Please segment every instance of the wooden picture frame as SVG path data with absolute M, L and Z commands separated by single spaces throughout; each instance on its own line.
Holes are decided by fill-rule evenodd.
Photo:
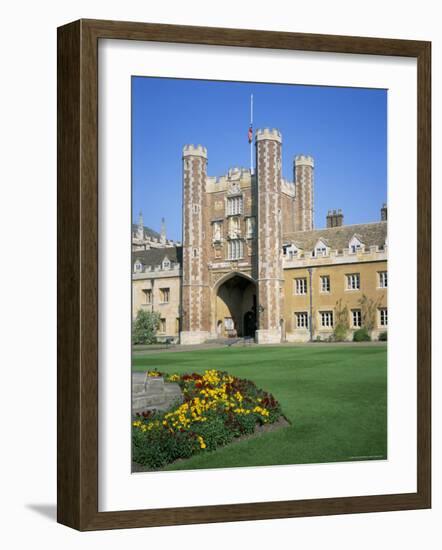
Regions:
M 430 86 L 431 48 L 430 42 L 371 38 L 228 29 L 95 20 L 80 20 L 58 28 L 58 373 L 58 522 L 79 530 L 91 530 L 279 518 L 429 508 L 431 504 L 430 383 L 431 326 L 430 212 L 431 128 Z M 418 224 L 417 264 L 418 268 L 417 389 L 417 493 L 411 493 L 222 505 L 107 512 L 98 512 L 98 184 L 98 43 L 99 39 L 116 39 L 322 52 L 412 57 L 417 59 L 418 81 L 418 114 L 417 173 L 419 194 L 417 198 Z

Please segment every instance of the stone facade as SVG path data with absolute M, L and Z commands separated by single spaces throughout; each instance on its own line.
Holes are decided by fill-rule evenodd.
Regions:
M 387 250 L 374 247 L 370 250 L 355 254 L 331 252 L 327 257 L 314 257 L 285 261 L 284 272 L 285 299 L 284 303 L 285 337 L 286 341 L 308 341 L 310 337 L 310 323 L 312 327 L 312 340 L 328 340 L 333 334 L 340 310 L 346 309 L 345 314 L 348 328 L 346 339 L 351 340 L 354 333 L 360 326 L 355 326 L 353 320 L 359 321 L 359 310 L 361 314 L 361 325 L 364 307 L 361 302 L 363 295 L 372 302 L 374 313 L 374 328 L 372 338 L 377 339 L 380 333 L 387 330 L 387 326 L 381 326 L 380 310 L 387 308 L 387 288 L 381 286 L 381 273 L 387 273 Z M 332 326 L 323 326 L 321 312 L 331 312 Z M 296 281 L 300 279 L 305 279 L 306 285 L 305 294 L 297 294 Z M 359 279 L 359 288 L 349 288 L 347 277 L 357 275 Z M 301 312 L 307 315 L 307 326 L 299 326 L 298 316 Z M 322 283 L 324 279 L 328 280 L 327 284 Z M 355 311 L 355 319 L 352 318 Z
M 177 254 L 177 247 L 169 247 L 161 249 L 153 249 L 145 251 L 133 251 L 132 295 L 132 314 L 134 319 L 139 310 L 155 311 L 160 313 L 160 327 L 157 335 L 159 340 L 172 337 L 178 343 L 181 329 L 181 286 L 182 280 L 181 263 L 181 255 Z
M 145 229 L 141 221 L 138 225 L 138 240 L 133 241 L 133 315 L 141 308 L 149 307 L 162 313 L 164 334 L 180 338 L 181 344 L 196 344 L 212 339 L 234 336 L 250 336 L 260 343 L 274 343 L 328 338 L 333 332 L 333 327 L 340 308 L 347 306 L 350 326 L 348 333 L 349 339 L 359 323 L 359 304 L 362 297 L 372 301 L 382 319 L 376 320 L 373 336 L 377 336 L 387 328 L 387 279 L 387 207 L 382 208 L 382 221 L 352 226 L 344 226 L 342 211 L 328 211 L 325 229 L 314 229 L 314 159 L 307 155 L 295 155 L 293 162 L 294 169 L 293 182 L 282 178 L 282 135 L 277 129 L 257 130 L 255 137 L 256 173 L 240 167 L 231 168 L 225 176 L 215 177 L 207 175 L 208 152 L 204 146 L 186 145 L 183 150 L 183 245 L 166 239 L 164 226 L 161 233 L 148 235 L 150 246 L 139 249 L 142 235 L 146 242 Z M 161 303 L 160 288 L 169 288 L 169 302 Z M 323 280 L 328 277 L 329 291 L 318 290 Z M 357 275 L 349 281 L 358 288 L 346 289 L 347 275 Z M 144 302 L 150 290 L 155 304 Z M 296 279 L 305 279 L 305 283 L 296 283 Z

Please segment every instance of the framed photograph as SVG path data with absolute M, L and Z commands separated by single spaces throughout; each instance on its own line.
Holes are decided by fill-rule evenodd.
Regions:
M 427 508 L 431 507 L 430 338 L 430 276 L 431 46 L 428 42 L 90 20 L 80 20 L 58 28 L 58 522 L 80 530 L 91 530 Z

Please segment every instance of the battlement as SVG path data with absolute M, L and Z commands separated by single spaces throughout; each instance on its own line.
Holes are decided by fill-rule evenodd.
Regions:
M 297 255 L 292 257 L 283 257 L 283 269 L 295 268 L 312 266 L 346 264 L 358 264 L 363 262 L 386 261 L 388 257 L 388 247 L 386 244 L 382 246 L 374 245 L 370 246 L 356 253 L 352 252 L 349 248 L 327 250 L 327 254 L 317 256 L 313 250 L 306 250 L 298 249 Z
M 288 180 L 282 177 L 281 182 L 281 191 L 286 194 L 292 197 L 296 196 L 295 195 L 295 186 L 294 182 Z
M 252 176 L 249 168 L 238 167 L 233 167 L 228 170 L 227 174 L 219 177 L 212 176 L 208 176 L 206 180 L 206 191 L 210 193 L 214 192 L 227 191 L 234 181 L 240 186 L 240 188 L 250 187 L 252 184 Z
M 185 145 L 183 148 L 183 157 L 190 156 L 198 156 L 207 159 L 207 150 L 206 148 L 199 144 L 197 146 L 190 144 L 189 145 Z
M 308 155 L 296 155 L 294 159 L 294 162 L 295 166 L 309 166 L 313 168 L 314 168 L 314 160 L 312 156 Z
M 271 128 L 265 128 L 263 129 L 258 129 L 256 132 L 256 141 L 267 140 L 277 141 L 282 144 L 282 136 L 280 131 L 274 128 L 270 129 Z

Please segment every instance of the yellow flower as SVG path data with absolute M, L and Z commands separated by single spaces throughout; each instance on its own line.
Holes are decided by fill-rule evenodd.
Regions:
M 205 449 L 206 447 L 206 445 L 203 438 L 200 436 L 198 436 L 198 439 L 200 446 L 201 449 Z

